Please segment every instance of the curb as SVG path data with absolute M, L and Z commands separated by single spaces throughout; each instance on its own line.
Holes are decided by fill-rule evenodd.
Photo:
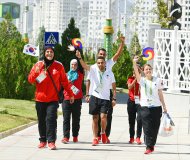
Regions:
M 27 128 L 36 124 L 37 124 L 37 121 L 32 121 L 34 122 L 31 122 L 27 124 L 21 126 L 8 130 L 1 133 L 0 134 L 0 139 L 2 139 L 15 133 Z

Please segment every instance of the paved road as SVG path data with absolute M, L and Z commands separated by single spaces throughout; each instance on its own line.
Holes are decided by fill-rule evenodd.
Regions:
M 28 128 L 15 134 L 0 140 L 0 160 L 61 160 L 59 159 L 68 160 L 133 160 L 190 160 L 190 134 L 187 133 L 188 113 L 183 115 L 178 116 L 178 114 L 173 108 L 172 115 L 173 119 L 175 123 L 175 134 L 172 136 L 167 138 L 159 136 L 155 150 L 156 151 L 149 155 L 144 155 L 145 148 L 144 144 L 140 145 L 134 144 L 128 144 L 129 137 L 128 128 L 128 119 L 126 109 L 127 94 L 119 94 L 117 98 L 118 104 L 114 109 L 112 129 L 110 140 L 111 140 L 111 144 L 101 144 L 98 146 L 91 146 L 92 139 L 91 122 L 91 117 L 88 113 L 88 104 L 84 103 L 83 104 L 81 120 L 81 128 L 79 138 L 79 142 L 77 143 L 70 142 L 69 144 L 61 144 L 62 134 L 62 115 L 58 119 L 58 135 L 56 144 L 57 146 L 57 150 L 53 151 L 46 149 L 37 149 L 38 139 L 38 132 L 37 125 Z

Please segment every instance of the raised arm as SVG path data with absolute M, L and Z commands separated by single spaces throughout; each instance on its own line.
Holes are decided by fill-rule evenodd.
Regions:
M 137 56 L 135 56 L 133 60 L 133 66 L 136 78 L 138 83 L 140 82 L 141 76 L 138 70 L 138 67 L 136 63 L 138 61 L 139 57 Z
M 117 60 L 121 54 L 124 46 L 125 41 L 125 37 L 121 36 L 123 37 L 120 37 L 121 42 L 119 47 L 116 53 L 112 58 L 114 62 L 117 61 Z
M 87 65 L 83 60 L 79 51 L 77 49 L 76 54 L 76 56 L 79 60 L 80 63 L 83 68 L 89 71 L 90 70 L 90 66 Z

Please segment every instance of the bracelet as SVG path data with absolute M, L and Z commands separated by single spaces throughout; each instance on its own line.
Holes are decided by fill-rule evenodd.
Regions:
M 79 61 L 83 58 L 78 58 L 79 60 Z

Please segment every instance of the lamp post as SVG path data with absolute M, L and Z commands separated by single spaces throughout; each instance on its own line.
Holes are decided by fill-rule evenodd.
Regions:
M 28 0 L 25 0 L 24 12 L 24 16 L 23 29 L 23 41 L 27 43 L 29 42 L 27 30 L 28 26 L 28 11 L 29 9 L 28 4 Z
M 109 59 L 111 58 L 112 54 L 112 36 L 114 31 L 113 30 L 112 23 L 112 19 L 110 18 L 111 4 L 111 0 L 109 0 L 108 3 L 108 8 L 107 17 L 104 28 L 103 27 L 104 39 L 104 46 L 107 52 L 108 58 Z

